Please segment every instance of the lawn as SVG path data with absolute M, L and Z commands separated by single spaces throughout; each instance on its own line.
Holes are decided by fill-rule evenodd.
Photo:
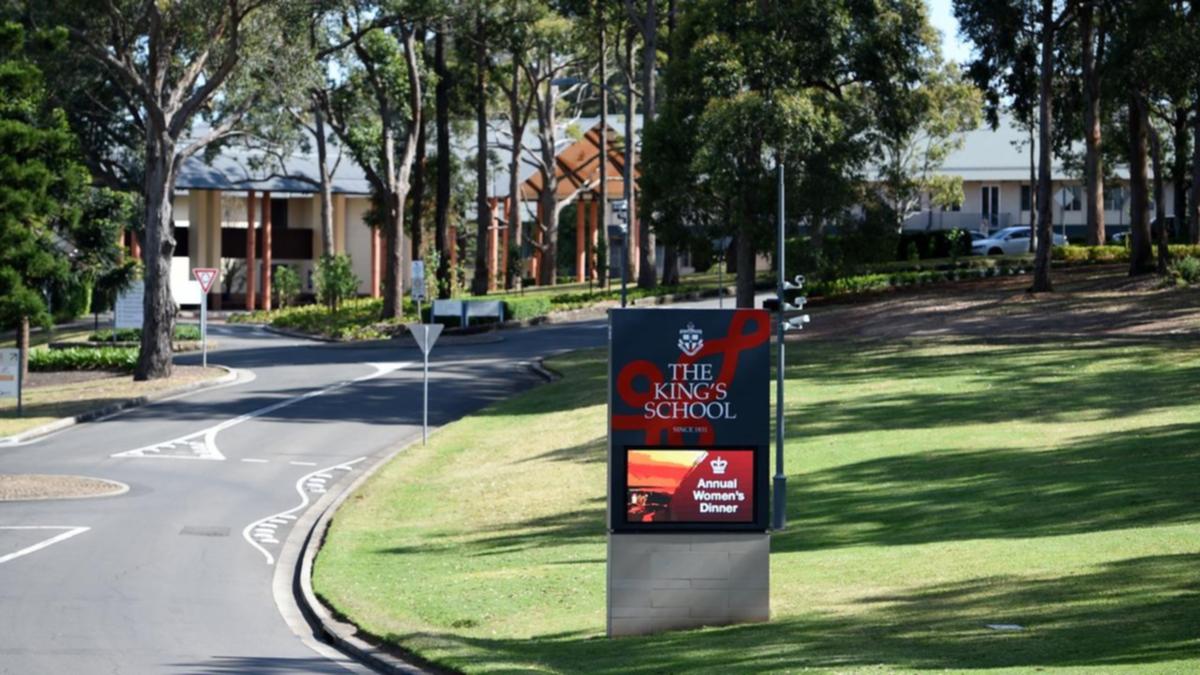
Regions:
M 414 445 L 373 478 L 340 511 L 314 569 L 317 593 L 366 630 L 448 668 L 471 672 L 742 672 L 809 669 L 817 671 L 1108 669 L 1121 672 L 1192 673 L 1200 671 L 1200 350 L 1195 341 L 944 338 L 921 340 L 816 339 L 806 336 L 789 348 L 787 395 L 788 528 L 772 537 L 772 622 L 609 641 L 604 634 L 605 354 L 587 351 L 550 362 L 566 377 L 447 427 L 424 448 Z M 987 624 L 1018 624 L 1020 631 L 994 631 Z

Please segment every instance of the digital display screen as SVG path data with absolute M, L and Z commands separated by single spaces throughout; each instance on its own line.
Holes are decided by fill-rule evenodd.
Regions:
M 690 524 L 755 523 L 755 451 L 751 449 L 690 449 L 626 448 L 626 478 L 625 517 L 627 523 L 667 523 Z

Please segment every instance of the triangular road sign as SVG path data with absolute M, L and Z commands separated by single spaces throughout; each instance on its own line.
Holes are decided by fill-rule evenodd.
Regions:
M 207 294 L 218 277 L 218 270 L 214 268 L 194 268 L 192 272 L 195 279 L 201 286 L 203 293 Z
M 433 324 L 411 323 L 406 325 L 407 328 L 419 347 L 425 355 L 429 354 L 441 333 L 444 327 L 442 324 Z

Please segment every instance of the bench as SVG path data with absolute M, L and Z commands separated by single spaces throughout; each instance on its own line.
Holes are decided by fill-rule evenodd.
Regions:
M 448 300 L 434 300 L 431 309 L 431 321 L 435 322 L 440 317 L 454 317 L 458 319 L 460 326 L 468 326 L 471 318 L 494 318 L 501 324 L 504 320 L 504 302 L 497 300 L 476 300 L 468 301 L 452 299 Z

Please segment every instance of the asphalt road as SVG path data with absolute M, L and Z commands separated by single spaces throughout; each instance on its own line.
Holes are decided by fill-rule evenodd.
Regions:
M 93 499 L 0 503 L 0 673 L 341 673 L 356 668 L 292 631 L 275 604 L 271 585 L 280 548 L 296 519 L 325 492 L 337 488 L 391 447 L 421 437 L 421 353 L 413 347 L 332 345 L 274 335 L 253 327 L 212 325 L 209 334 L 221 344 L 209 361 L 238 369 L 238 382 L 138 408 L 102 421 L 80 425 L 27 445 L 0 448 L 0 472 L 74 474 L 120 481 L 131 488 L 121 496 Z M 589 321 L 499 332 L 489 344 L 438 344 L 431 357 L 430 425 L 447 423 L 539 381 L 524 364 L 538 357 L 605 344 L 606 321 Z M 198 361 L 188 354 L 179 363 Z

